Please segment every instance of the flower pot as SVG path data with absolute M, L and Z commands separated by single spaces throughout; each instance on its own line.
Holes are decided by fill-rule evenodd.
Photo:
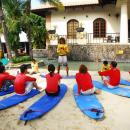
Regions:
M 84 30 L 84 28 L 83 27 L 80 27 L 76 28 L 76 31 L 79 32 L 83 32 Z
M 48 33 L 51 34 L 55 34 L 56 32 L 56 30 L 49 30 Z

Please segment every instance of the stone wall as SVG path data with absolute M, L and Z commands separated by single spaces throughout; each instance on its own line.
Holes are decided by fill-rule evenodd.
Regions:
M 97 60 L 101 61 L 105 59 L 110 61 L 112 60 L 116 60 L 120 62 L 130 62 L 130 44 L 122 44 L 122 45 L 118 43 L 114 44 L 95 44 L 79 45 L 69 45 L 70 51 L 69 55 L 68 53 L 68 58 L 69 60 L 82 61 L 97 61 Z M 46 51 L 46 54 L 50 59 L 56 58 L 58 57 L 56 51 L 56 47 L 58 47 L 54 45 L 50 45 L 48 51 Z M 43 53 L 42 53 L 45 57 L 45 52 Z M 38 54 L 39 57 L 42 54 Z
M 44 58 L 48 57 L 48 50 L 46 49 L 33 49 L 33 57 L 36 58 Z

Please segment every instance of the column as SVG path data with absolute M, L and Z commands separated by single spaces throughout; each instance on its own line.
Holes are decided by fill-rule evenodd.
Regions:
M 123 3 L 122 2 L 121 9 L 121 13 L 120 26 L 120 43 L 124 44 L 122 43 L 128 43 L 128 15 L 127 2 Z
M 51 13 L 47 13 L 49 14 L 46 14 L 46 29 L 49 30 L 51 29 Z M 48 49 L 48 45 L 50 45 L 50 42 L 48 38 L 46 38 L 46 49 Z

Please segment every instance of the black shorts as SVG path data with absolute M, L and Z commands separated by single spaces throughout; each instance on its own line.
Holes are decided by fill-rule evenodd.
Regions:
M 60 86 L 58 86 L 58 91 L 54 93 L 48 93 L 45 89 L 45 91 L 48 96 L 58 96 L 60 91 Z

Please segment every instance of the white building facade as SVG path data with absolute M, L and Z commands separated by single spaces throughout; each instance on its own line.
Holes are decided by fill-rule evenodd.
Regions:
M 130 2 L 129 0 L 102 0 L 102 2 L 101 2 L 97 0 L 92 0 L 90 3 L 90 0 L 83 0 L 77 1 L 79 0 L 73 0 L 65 1 L 61 0 L 63 3 L 65 7 L 65 11 L 60 11 L 56 10 L 51 6 L 45 5 L 38 9 L 34 9 L 34 12 L 43 12 L 46 16 L 46 26 L 47 30 L 53 30 L 55 27 L 56 33 L 54 34 L 50 34 L 49 36 L 51 45 L 55 45 L 58 43 L 57 41 L 59 37 L 65 37 L 68 43 L 80 44 L 93 43 L 113 43 L 117 42 L 121 44 L 126 44 L 129 42 L 130 30 L 129 31 L 130 26 L 129 22 L 130 14 L 129 12 Z M 85 29 L 84 30 L 83 32 L 77 32 L 76 29 L 81 26 Z

